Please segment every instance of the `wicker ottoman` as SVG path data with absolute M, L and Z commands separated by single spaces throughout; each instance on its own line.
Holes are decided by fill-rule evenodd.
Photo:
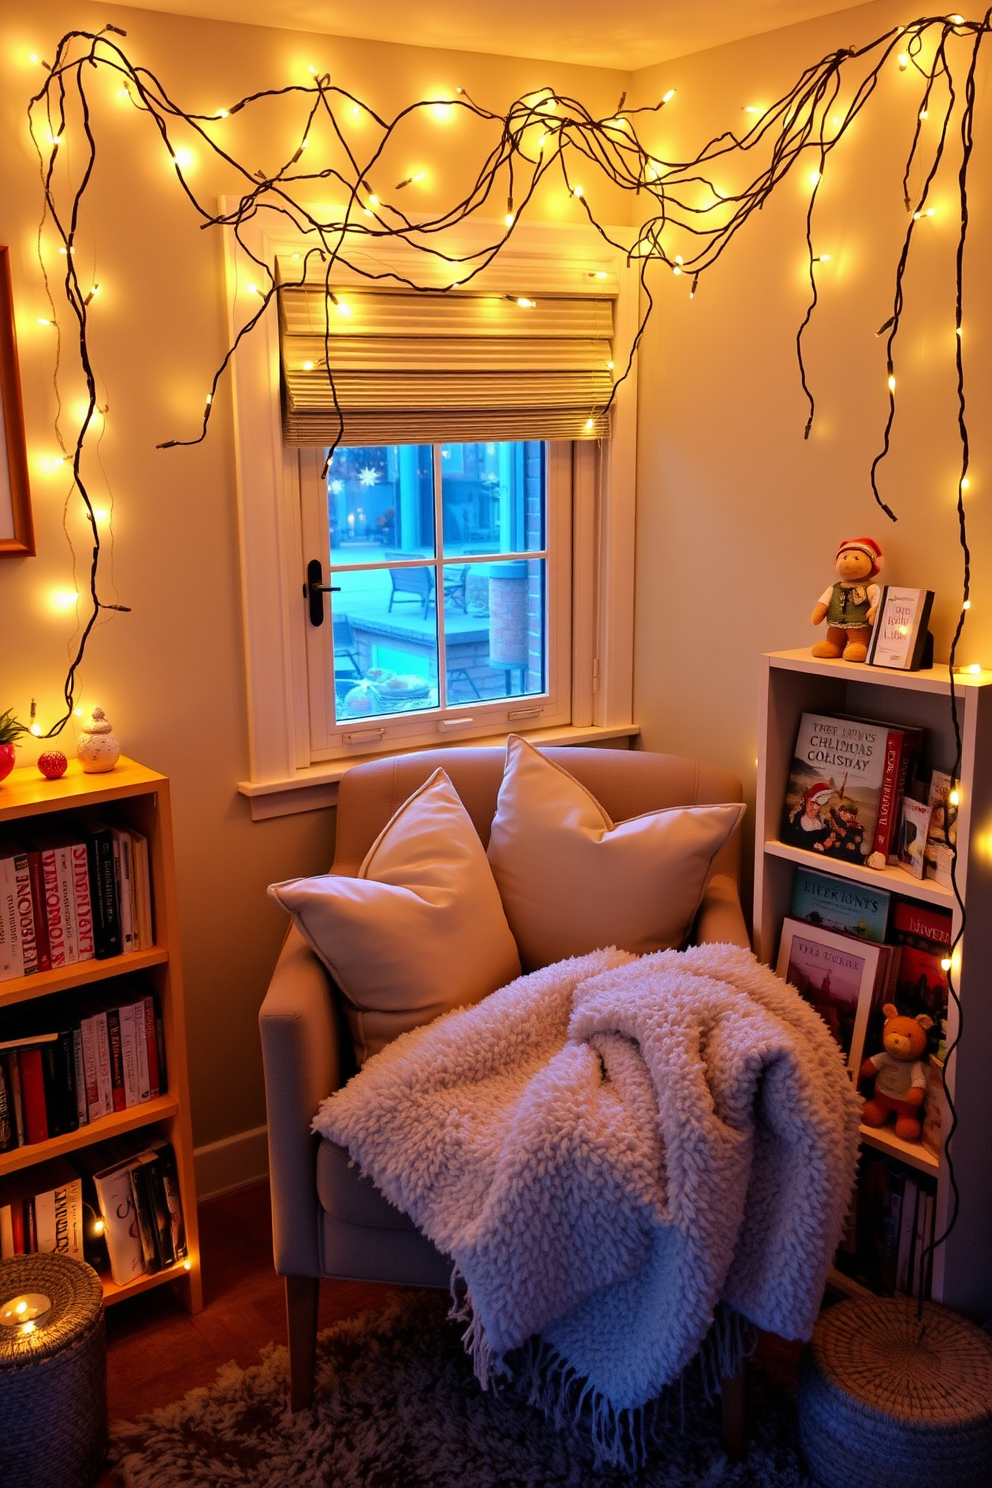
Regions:
M 102 1284 L 88 1265 L 53 1253 L 19 1257 L 0 1263 L 0 1483 L 5 1488 L 90 1488 L 100 1469 L 107 1447 L 106 1357 Z
M 940 1306 L 925 1304 L 920 1322 L 915 1301 L 897 1297 L 842 1302 L 822 1315 L 802 1359 L 797 1403 L 800 1442 L 811 1476 L 825 1488 L 933 1488 L 940 1483 L 960 1488 L 988 1488 L 992 1483 L 992 1340 L 981 1330 Z

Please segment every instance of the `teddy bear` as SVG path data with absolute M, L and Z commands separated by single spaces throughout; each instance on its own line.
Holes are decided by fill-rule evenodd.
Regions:
M 813 656 L 834 659 L 841 657 L 850 662 L 864 662 L 881 595 L 880 586 L 867 582 L 879 574 L 884 559 L 878 544 L 872 538 L 856 538 L 840 542 L 835 561 L 839 580 L 822 594 L 812 613 L 811 622 L 815 627 L 827 620 L 826 638 L 812 647 Z
M 927 1046 L 927 1032 L 933 1025 L 931 1018 L 922 1012 L 915 1017 L 901 1016 L 893 1003 L 886 1003 L 882 1010 L 885 1019 L 882 1037 L 883 1051 L 863 1061 L 860 1071 L 860 1081 L 875 1077 L 875 1094 L 863 1107 L 862 1122 L 873 1127 L 883 1127 L 892 1113 L 896 1115 L 895 1136 L 907 1141 L 919 1140 L 922 1128 L 919 1117 L 926 1089 L 926 1071 L 921 1058 Z

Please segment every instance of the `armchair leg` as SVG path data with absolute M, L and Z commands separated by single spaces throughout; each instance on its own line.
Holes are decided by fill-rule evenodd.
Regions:
M 745 1370 L 745 1363 L 742 1359 L 735 1374 L 724 1378 L 721 1387 L 723 1446 L 731 1462 L 736 1463 L 743 1461 L 746 1451 Z
M 317 1317 L 319 1290 L 319 1278 L 285 1276 L 290 1366 L 290 1386 L 291 1410 L 295 1413 L 308 1408 L 312 1404 L 315 1380 Z

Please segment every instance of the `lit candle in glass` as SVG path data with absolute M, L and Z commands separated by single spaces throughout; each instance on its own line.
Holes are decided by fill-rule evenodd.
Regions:
M 18 1329 L 22 1335 L 29 1335 L 47 1320 L 52 1308 L 51 1300 L 47 1295 L 36 1293 L 17 1295 L 0 1305 L 0 1326 Z

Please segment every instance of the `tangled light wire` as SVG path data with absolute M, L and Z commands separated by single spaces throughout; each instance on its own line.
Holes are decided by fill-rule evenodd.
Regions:
M 517 98 L 504 114 L 485 108 L 460 88 L 453 97 L 421 99 L 387 119 L 323 73 L 308 82 L 255 92 L 212 114 L 186 111 L 153 72 L 129 60 L 119 28 L 65 33 L 28 110 L 44 190 L 42 229 L 51 222 L 65 266 L 63 290 L 87 392 L 86 409 L 72 440 L 59 439 L 92 533 L 89 585 L 90 608 L 64 683 L 65 711 L 44 737 L 58 736 L 72 715 L 77 675 L 93 628 L 103 610 L 125 609 L 100 598 L 101 535 L 87 485 L 86 455 L 100 411 L 90 341 L 91 306 L 96 289 L 77 272 L 76 242 L 99 151 L 91 91 L 109 72 L 132 100 L 134 123 L 148 122 L 171 159 L 177 184 L 204 228 L 228 228 L 259 271 L 259 301 L 212 375 L 198 433 L 165 441 L 159 448 L 200 443 L 207 435 L 217 388 L 240 342 L 253 332 L 278 291 L 272 267 L 250 251 L 241 229 L 262 212 L 284 218 L 307 240 L 298 283 L 306 282 L 311 264 L 320 264 L 325 283 L 325 372 L 338 423 L 337 447 L 344 424 L 335 386 L 329 319 L 338 267 L 427 294 L 461 292 L 500 255 L 548 173 L 557 173 L 596 231 L 637 266 L 644 308 L 624 366 L 602 414 L 629 372 L 654 305 L 649 277 L 662 270 L 688 278 L 690 295 L 791 171 L 812 166 L 805 224 L 809 301 L 796 336 L 798 374 L 808 405 L 807 438 L 817 410 L 808 375 L 803 339 L 819 303 L 814 225 L 819 192 L 831 154 L 871 100 L 887 66 L 917 76 L 918 88 L 905 94 L 915 119 L 902 178 L 907 225 L 893 273 L 892 313 L 876 333 L 883 339 L 889 408 L 869 477 L 873 498 L 890 519 L 897 520 L 879 487 L 880 469 L 891 447 L 896 411 L 896 349 L 905 307 L 905 274 L 919 225 L 928 215 L 936 175 L 949 152 L 956 166 L 959 218 L 955 257 L 955 366 L 960 456 L 956 512 L 962 563 L 962 599 L 950 649 L 950 702 L 956 746 L 955 779 L 960 775 L 962 732 L 954 680 L 958 649 L 970 603 L 971 564 L 965 507 L 970 455 L 962 329 L 969 170 L 973 153 L 977 66 L 992 14 L 992 6 L 976 21 L 957 14 L 921 17 L 858 47 L 838 49 L 806 68 L 785 95 L 755 115 L 744 133 L 721 132 L 686 160 L 668 160 L 647 149 L 638 134 L 674 97 L 624 112 L 625 94 L 610 117 L 594 117 L 581 101 L 548 87 Z M 423 110 L 462 110 L 492 131 L 489 146 L 467 195 L 431 215 L 406 215 L 401 194 L 417 177 L 386 182 L 388 149 Z M 299 108 L 296 147 L 272 170 L 238 158 L 215 138 L 218 123 L 247 109 L 260 111 L 276 99 Z M 608 182 L 645 200 L 645 219 L 632 248 L 613 241 L 574 173 L 586 161 Z M 192 189 L 176 127 L 192 131 L 206 152 L 234 175 L 237 206 L 219 213 Z M 370 269 L 367 247 L 385 241 L 404 242 L 425 266 L 423 282 L 396 269 Z M 463 257 L 447 251 L 444 235 L 472 217 L 492 228 L 484 246 Z M 734 194 L 720 192 L 711 179 L 715 166 L 741 161 L 751 180 Z M 307 204 L 307 196 L 330 183 L 344 189 L 344 209 L 324 212 Z M 348 133 L 348 111 L 374 123 L 375 141 L 362 155 Z M 68 129 L 72 129 L 73 171 L 66 181 L 56 168 Z M 324 159 L 313 163 L 310 135 L 318 126 L 330 142 Z M 953 1167 L 947 1162 L 954 1203 L 940 1244 L 956 1220 L 959 1202 Z M 952 981 L 959 1028 L 948 1059 L 961 1035 L 961 1007 Z M 450 284 L 438 288 L 438 266 L 450 273 Z M 945 1152 L 958 1121 L 952 1105 Z M 956 898 L 964 926 L 964 904 L 952 870 Z M 49 291 L 61 355 L 61 324 Z M 932 114 L 936 129 L 920 127 Z

